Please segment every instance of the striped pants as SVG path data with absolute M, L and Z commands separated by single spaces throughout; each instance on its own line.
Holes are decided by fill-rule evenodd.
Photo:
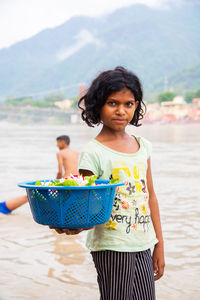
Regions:
M 103 251 L 91 252 L 97 273 L 97 279 L 101 296 L 99 300 L 155 300 L 155 291 L 154 276 L 152 260 L 150 248 L 148 250 L 140 252 L 119 252 L 107 250 Z

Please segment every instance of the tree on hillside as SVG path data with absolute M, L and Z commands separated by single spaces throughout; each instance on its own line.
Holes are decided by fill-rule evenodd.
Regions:
M 195 94 L 196 99 L 197 98 L 200 98 L 200 89 L 198 89 Z
M 51 103 L 58 101 L 61 101 L 65 99 L 67 97 L 62 93 L 57 93 L 55 94 L 51 94 L 45 97 L 44 100 L 45 101 Z
M 159 103 L 168 101 L 172 101 L 173 99 L 176 95 L 176 93 L 172 92 L 168 92 L 170 91 L 166 92 L 165 92 L 158 95 L 158 101 Z
M 195 91 L 190 91 L 186 92 L 186 93 L 184 98 L 187 103 L 191 103 L 193 98 L 200 98 L 200 89 L 199 89 Z
M 186 93 L 184 98 L 187 103 L 191 103 L 193 98 L 195 98 L 195 94 L 194 91 L 190 91 L 186 92 Z
M 32 97 L 22 97 L 16 98 L 12 97 L 8 97 L 5 102 L 5 105 L 18 106 L 30 105 L 33 101 Z
M 6 99 L 5 104 L 6 105 L 13 106 L 17 106 L 24 107 L 29 106 L 42 108 L 55 107 L 54 102 L 50 102 L 43 100 L 34 100 L 30 97 L 24 97 L 16 98 L 10 97 Z

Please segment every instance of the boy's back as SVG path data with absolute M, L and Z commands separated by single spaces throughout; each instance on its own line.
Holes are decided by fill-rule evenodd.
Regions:
M 78 174 L 78 158 L 79 154 L 78 152 L 67 147 L 61 150 L 57 153 L 57 156 L 59 165 L 60 167 L 61 165 L 63 169 L 64 167 L 64 175 L 61 175 L 61 177 L 66 177 L 70 175 L 71 174 Z M 59 166 L 59 170 L 60 172 L 62 169 L 60 170 L 60 168 Z

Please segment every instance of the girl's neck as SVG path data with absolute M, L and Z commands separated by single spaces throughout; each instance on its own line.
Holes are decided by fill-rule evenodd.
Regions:
M 125 130 L 121 131 L 115 131 L 109 128 L 110 127 L 103 126 L 102 130 L 100 132 L 97 136 L 96 138 L 98 141 L 109 140 L 125 139 L 126 138 L 130 136 L 126 133 L 126 131 Z
M 128 135 L 125 131 L 117 131 L 109 130 L 109 128 L 103 128 L 99 134 L 96 138 L 96 140 L 105 146 L 107 146 L 109 148 L 118 152 L 130 154 L 136 153 L 139 150 L 140 146 L 137 140 L 137 139 L 132 136 Z

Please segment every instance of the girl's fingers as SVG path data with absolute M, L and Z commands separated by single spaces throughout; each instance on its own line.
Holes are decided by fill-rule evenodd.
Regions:
M 62 234 L 65 233 L 67 235 L 74 235 L 78 234 L 83 231 L 85 230 L 89 230 L 93 228 L 79 229 L 64 229 L 54 228 L 50 226 L 49 227 L 50 229 L 54 229 L 58 234 Z
M 58 234 L 62 234 L 63 232 L 63 230 L 62 229 L 58 229 L 54 228 L 55 230 Z
M 68 235 L 74 235 L 78 234 L 82 231 L 84 230 L 82 229 L 76 229 L 74 230 L 65 230 L 65 233 Z
M 155 278 L 157 277 L 158 269 L 157 265 L 157 261 L 154 261 L 153 264 L 154 276 L 154 280 L 158 280 Z
M 159 279 L 163 276 L 164 272 L 164 265 L 159 265 L 159 263 L 156 263 L 155 266 L 157 267 L 154 267 L 154 279 L 155 281 Z
M 64 229 L 56 228 L 49 226 L 50 229 L 54 229 L 58 234 L 63 234 L 64 233 L 68 235 L 70 235 L 77 234 L 83 230 L 84 229 L 78 229 L 74 230 L 68 229 Z

